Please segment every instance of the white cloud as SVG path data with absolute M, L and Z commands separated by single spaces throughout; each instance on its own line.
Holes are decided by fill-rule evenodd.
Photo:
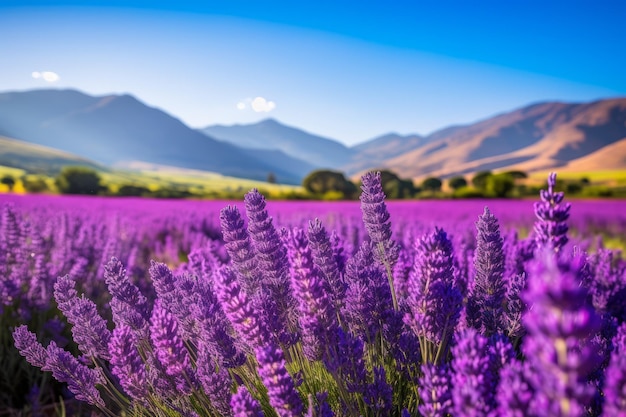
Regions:
M 276 106 L 274 102 L 273 101 L 269 101 L 262 97 L 256 97 L 252 102 L 251 104 L 252 108 L 255 112 L 269 112 L 273 110 Z
M 275 102 L 268 100 L 263 97 L 257 97 L 253 99 L 248 98 L 241 100 L 237 103 L 237 109 L 241 110 L 245 110 L 249 107 L 255 112 L 269 112 L 273 110 L 276 106 Z
M 45 81 L 50 83 L 57 82 L 60 78 L 58 74 L 54 72 L 50 71 L 45 71 L 41 72 L 37 71 L 35 71 L 31 73 L 32 78 L 37 79 L 41 79 Z

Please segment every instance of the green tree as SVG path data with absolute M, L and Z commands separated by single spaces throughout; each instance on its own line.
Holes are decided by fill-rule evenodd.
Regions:
M 3 184 L 7 185 L 8 188 L 11 193 L 13 190 L 13 188 L 16 182 L 14 178 L 10 175 L 5 175 L 0 181 Z
M 508 197 L 513 190 L 515 186 L 515 181 L 513 177 L 505 173 L 506 174 L 501 174 L 491 175 L 486 178 L 485 191 L 486 189 L 487 194 L 493 196 L 501 198 Z
M 62 169 L 60 174 L 55 178 L 55 183 L 60 192 L 66 194 L 90 194 L 94 195 L 99 193 L 103 188 L 100 182 L 101 178 L 94 169 L 78 166 L 69 166 Z
M 351 198 L 355 196 L 358 188 L 351 181 L 347 180 L 341 172 L 328 170 L 316 170 L 307 175 L 304 179 L 302 185 L 310 193 L 318 195 L 323 195 L 331 191 L 340 192 L 347 198 Z
M 21 178 L 25 190 L 30 193 L 39 193 L 44 192 L 49 190 L 48 185 L 46 181 L 43 177 L 39 176 L 25 176 Z
M 121 196 L 147 196 L 151 193 L 149 189 L 145 187 L 131 184 L 127 184 L 120 187 L 117 194 Z
M 269 172 L 267 176 L 266 182 L 270 183 L 271 184 L 275 184 L 277 181 L 276 175 L 272 172 Z
M 487 183 L 487 179 L 493 175 L 491 171 L 480 171 L 476 173 L 475 174 L 471 181 L 475 188 L 482 190 L 485 190 L 486 188 Z
M 422 187 L 424 190 L 433 191 L 440 191 L 442 186 L 442 181 L 438 178 L 434 177 L 430 177 L 425 179 L 422 183 Z
M 386 196 L 390 199 L 412 198 L 416 194 L 416 190 L 412 180 L 408 179 L 403 179 L 393 172 L 388 170 L 381 170 L 381 183 Z
M 467 181 L 464 177 L 460 176 L 456 176 L 449 179 L 448 182 L 449 187 L 453 189 L 453 190 L 457 190 L 461 188 L 465 187 L 468 185 Z
M 513 171 L 508 171 L 504 173 L 510 176 L 514 179 L 516 180 L 521 179 L 527 179 L 528 177 L 527 173 L 523 171 L 515 170 L 511 170 Z

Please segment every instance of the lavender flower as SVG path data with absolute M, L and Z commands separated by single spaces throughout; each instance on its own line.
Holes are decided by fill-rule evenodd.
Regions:
M 500 373 L 500 381 L 498 385 L 496 397 L 498 404 L 498 415 L 505 417 L 524 417 L 532 415 L 530 411 L 531 403 L 535 394 L 535 391 L 529 379 L 527 368 L 524 364 L 516 360 L 512 360 L 503 367 Z
M 222 267 L 216 274 L 216 286 L 218 297 L 224 312 L 235 329 L 238 333 L 251 347 L 262 346 L 271 338 L 265 325 L 254 311 L 250 299 L 240 286 L 233 271 L 228 267 Z
M 331 357 L 325 361 L 326 367 L 335 377 L 340 383 L 345 384 L 347 391 L 351 393 L 355 393 L 364 394 L 366 389 L 367 372 L 363 358 L 364 352 L 364 342 L 339 328 L 337 330 L 337 345 L 333 347 Z
M 548 190 L 541 190 L 540 195 L 541 201 L 534 204 L 535 213 L 538 219 L 535 224 L 536 240 L 538 247 L 548 247 L 557 252 L 561 251 L 568 241 L 567 233 L 568 227 L 566 222 L 569 217 L 570 203 L 563 204 L 564 192 L 554 192 L 556 184 L 556 173 L 550 173 L 548 180 Z
M 386 380 L 386 373 L 384 367 L 380 366 L 377 366 L 373 368 L 374 380 L 367 388 L 364 397 L 364 403 L 377 415 L 390 415 L 392 410 L 393 392 L 391 387 Z
M 156 357 L 163 366 L 166 374 L 174 379 L 179 390 L 187 393 L 191 392 L 193 380 L 192 381 L 193 374 L 189 354 L 178 332 L 178 324 L 174 317 L 162 306 L 160 300 L 157 299 L 153 308 L 150 326 L 150 334 L 152 343 Z
M 248 229 L 257 253 L 258 267 L 262 274 L 265 293 L 261 303 L 269 320 L 267 324 L 272 333 L 278 336 L 278 340 L 288 345 L 296 339 L 288 333 L 296 328 L 296 318 L 294 312 L 295 303 L 289 283 L 287 251 L 278 234 L 266 209 L 265 197 L 253 188 L 244 198 L 247 216 L 249 221 Z
M 231 397 L 231 405 L 233 413 L 233 417 L 263 417 L 264 415 L 258 402 L 254 399 L 245 386 L 238 386 L 237 392 Z
M 457 335 L 456 344 L 452 349 L 453 358 L 452 363 L 453 372 L 452 379 L 452 394 L 454 415 L 459 415 L 471 417 L 487 416 L 496 408 L 495 397 L 495 389 L 498 383 L 492 371 L 492 356 L 490 352 L 488 339 L 472 328 L 468 328 Z
M 580 284 L 581 280 L 580 275 L 582 259 L 578 258 L 558 263 L 553 253 L 542 252 L 530 272 L 528 291 L 524 295 L 525 300 L 532 305 L 523 319 L 528 332 L 523 347 L 531 373 L 531 382 L 536 392 L 533 409 L 540 416 L 582 416 L 590 403 L 594 393 L 593 387 L 587 383 L 588 376 L 594 370 L 599 359 L 588 340 L 599 330 L 601 322 L 592 307 L 587 304 L 587 292 Z
M 345 277 L 348 287 L 346 294 L 346 302 L 342 311 L 350 330 L 372 343 L 376 342 L 377 335 L 382 334 L 383 326 L 393 314 L 390 289 L 385 281 L 384 273 L 380 264 L 374 261 L 374 248 L 372 242 L 365 241 L 361 246 L 356 254 L 347 263 Z
M 476 248 L 474 260 L 475 274 L 468 300 L 467 311 L 467 319 L 469 324 L 487 336 L 504 331 L 503 314 L 503 305 L 506 289 L 503 276 L 504 267 L 503 241 L 500 235 L 498 222 L 486 206 L 476 225 L 477 229 Z
M 48 356 L 45 348 L 38 342 L 35 334 L 29 331 L 26 325 L 22 325 L 14 328 L 13 335 L 15 346 L 21 355 L 25 357 L 28 362 L 33 366 L 41 368 L 46 364 Z
M 145 364 L 139 352 L 138 348 L 139 340 L 135 331 L 126 325 L 122 324 L 114 329 L 112 337 L 109 343 L 109 349 L 111 353 L 111 358 L 112 372 L 119 380 L 120 384 L 126 393 L 136 400 L 142 401 L 148 398 L 148 379 Z
M 223 367 L 218 369 L 212 361 L 205 348 L 201 347 L 197 361 L 196 375 L 204 391 L 209 398 L 213 407 L 218 412 L 220 416 L 228 416 L 232 415 L 231 406 L 231 389 L 232 381 L 229 373 L 227 369 Z
M 104 267 L 104 272 L 105 280 L 112 298 L 110 303 L 113 316 L 113 320 L 118 326 L 124 324 L 129 326 L 135 330 L 140 330 L 146 328 L 149 318 L 149 310 L 146 297 L 140 291 L 138 287 L 130 282 L 122 264 L 117 258 L 113 257 Z
M 458 321 L 461 309 L 462 297 L 454 279 L 454 262 L 452 245 L 446 234 L 442 229 L 437 228 L 434 232 L 424 236 L 416 244 L 414 269 L 409 273 L 407 306 L 409 310 L 405 316 L 405 322 L 415 333 L 420 339 L 423 360 L 433 363 L 446 356 L 448 349 L 447 344 Z
M 239 275 L 243 278 L 241 283 L 246 291 L 250 294 L 254 294 L 257 290 L 262 278 L 255 255 L 255 251 L 251 244 L 250 237 L 244 225 L 244 221 L 241 216 L 237 207 L 233 206 L 228 206 L 220 211 L 220 221 L 224 241 L 224 245 L 231 260 L 233 266 L 237 271 Z
M 384 202 L 385 196 L 382 187 L 380 172 L 374 173 L 370 172 L 362 176 L 362 193 L 360 197 L 362 216 L 365 227 L 370 238 L 376 247 L 375 255 L 379 262 L 386 267 L 389 286 L 395 311 L 399 310 L 396 292 L 394 286 L 392 271 L 395 264 L 398 258 L 399 250 L 394 240 L 391 239 L 391 224 L 389 221 L 390 215 Z
M 53 340 L 46 349 L 48 357 L 46 364 L 42 368 L 43 371 L 51 371 L 54 378 L 61 382 L 68 383 L 68 389 L 74 394 L 77 399 L 99 407 L 104 409 L 105 405 L 96 387 L 97 384 L 104 385 L 105 381 L 100 371 L 89 368 L 81 363 L 73 356 L 68 352 L 58 347 Z
M 74 341 L 78 344 L 80 350 L 86 355 L 93 358 L 110 359 L 110 354 L 108 350 L 108 344 L 112 333 L 108 330 L 106 321 L 98 314 L 96 304 L 83 296 L 79 299 L 74 288 L 74 282 L 68 275 L 58 278 L 55 288 L 54 294 L 59 308 L 67 318 L 68 322 L 72 324 L 72 332 Z
M 314 264 L 319 268 L 328 284 L 330 290 L 329 295 L 336 309 L 340 308 L 344 299 L 346 288 L 346 284 L 341 276 L 337 261 L 332 244 L 326 230 L 318 218 L 313 221 L 309 222 L 308 232 L 307 234 Z
M 295 229 L 290 242 L 291 246 L 290 257 L 292 287 L 297 301 L 299 314 L 298 319 L 302 333 L 303 352 L 309 360 L 320 360 L 325 351 L 338 324 L 335 311 L 328 295 L 328 287 L 321 276 L 321 272 L 314 263 L 305 232 L 301 229 Z
M 304 407 L 301 399 L 295 388 L 294 381 L 287 371 L 285 364 L 286 364 L 283 352 L 280 348 L 269 345 L 265 347 L 257 348 L 255 352 L 257 360 L 259 364 L 258 371 L 262 381 L 268 390 L 269 401 L 272 406 L 280 417 L 300 417 Z
M 606 376 L 604 388 L 604 394 L 605 398 L 604 407 L 604 415 L 609 416 L 626 417 L 626 323 L 623 323 L 618 329 L 617 334 L 613 340 L 614 350 L 611 355 L 610 363 L 606 370 Z
M 422 376 L 419 380 L 419 393 L 421 401 L 418 409 L 422 416 L 427 417 L 445 417 L 452 413 L 452 402 L 451 379 L 450 371 L 448 365 L 435 365 L 426 363 L 422 365 Z

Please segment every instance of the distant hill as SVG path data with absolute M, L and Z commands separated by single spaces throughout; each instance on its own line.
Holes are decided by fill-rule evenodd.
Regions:
M 9 167 L 22 169 L 31 173 L 38 173 L 48 175 L 56 175 L 61 171 L 62 167 L 71 165 L 76 166 L 83 166 L 93 168 L 99 170 L 107 170 L 104 166 L 78 156 L 51 148 L 43 146 L 32 144 L 1 136 L 0 137 L 0 165 Z
M 33 91 L 0 93 L 0 134 L 28 142 L 52 147 L 79 155 L 103 164 L 109 165 L 125 161 L 137 161 L 218 172 L 226 175 L 255 179 L 265 179 L 270 171 L 285 183 L 300 183 L 303 172 L 291 172 L 280 165 L 274 165 L 271 160 L 265 160 L 230 144 L 217 140 L 188 127 L 177 119 L 158 109 L 150 107 L 129 95 L 111 95 L 100 97 L 93 97 L 74 90 L 35 90 Z
M 355 179 L 366 170 L 387 168 L 404 178 L 422 179 L 427 176 L 447 177 L 468 174 L 481 170 L 521 170 L 529 172 L 550 170 L 587 171 L 626 168 L 626 98 L 615 98 L 586 103 L 545 102 L 531 105 L 466 125 L 450 126 L 426 136 L 389 133 L 349 148 L 336 140 L 315 135 L 270 119 L 248 125 L 212 126 L 199 130 L 191 129 L 179 120 L 128 95 L 90 96 L 74 90 L 35 90 L 31 91 L 0 93 L 0 135 L 54 148 L 84 158 L 94 164 L 115 165 L 136 162 L 207 171 L 235 177 L 265 180 L 271 172 L 281 183 L 300 184 L 306 174 L 317 168 L 339 169 Z M 9 148 L 0 142 L 0 155 Z
M 403 177 L 418 178 L 429 176 L 449 177 L 453 175 L 466 174 L 482 170 L 514 169 L 530 172 L 576 165 L 576 160 L 589 156 L 612 144 L 626 138 L 626 97 L 579 104 L 553 102 L 536 104 L 503 114 L 466 126 L 457 126 L 440 131 L 426 137 L 423 142 L 397 156 L 380 161 L 377 166 L 391 169 Z M 600 170 L 605 168 L 601 156 L 584 160 L 585 170 Z M 626 146 L 617 146 L 611 149 L 616 153 L 625 156 Z M 612 158 L 618 162 L 621 158 L 614 154 Z
M 344 165 L 350 161 L 353 153 L 350 149 L 338 141 L 311 134 L 302 130 L 284 125 L 273 119 L 267 119 L 254 124 L 225 126 L 221 125 L 210 126 L 199 130 L 212 137 L 244 148 L 274 150 L 279 150 L 294 158 L 307 162 L 310 166 L 324 168 L 334 168 Z
M 353 152 L 351 162 L 342 166 L 344 170 L 350 173 L 369 169 L 376 168 L 380 162 L 403 154 L 426 143 L 427 139 L 418 135 L 407 135 L 405 136 L 394 133 L 390 133 L 351 147 Z

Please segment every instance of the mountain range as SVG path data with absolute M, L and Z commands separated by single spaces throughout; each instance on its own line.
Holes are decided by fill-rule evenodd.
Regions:
M 484 170 L 521 170 L 529 172 L 552 169 L 560 171 L 626 169 L 626 98 L 614 98 L 585 103 L 548 102 L 535 104 L 488 118 L 471 124 L 447 127 L 428 135 L 390 133 L 351 147 L 336 140 L 319 136 L 271 119 L 248 125 L 216 125 L 194 130 L 161 110 L 149 106 L 129 95 L 90 96 L 75 90 L 32 90 L 0 93 L 0 136 L 56 149 L 107 166 L 131 165 L 140 162 L 215 172 L 230 176 L 265 180 L 270 172 L 282 183 L 299 183 L 308 172 L 320 168 L 339 170 L 353 178 L 370 169 L 390 169 L 403 178 L 421 179 L 427 176 L 449 177 Z M 7 145 L 0 140 L 0 154 Z

